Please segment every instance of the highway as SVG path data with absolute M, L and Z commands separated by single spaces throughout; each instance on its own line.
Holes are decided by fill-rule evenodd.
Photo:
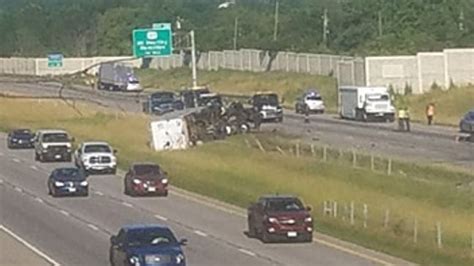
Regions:
M 437 126 L 430 127 L 418 124 L 413 124 L 413 129 L 411 133 L 397 132 L 395 123 L 365 123 L 342 120 L 331 115 L 317 115 L 311 116 L 309 124 L 304 124 L 304 117 L 287 110 L 283 124 L 264 124 L 263 130 L 270 131 L 276 131 L 301 138 L 307 142 L 343 149 L 354 149 L 363 152 L 409 160 L 413 159 L 432 164 L 446 164 L 458 166 L 469 170 L 474 169 L 474 143 L 460 142 L 455 141 L 458 133 L 456 128 Z M 133 93 L 109 92 L 92 90 L 84 86 L 74 86 L 74 89 L 68 89 L 60 90 L 60 86 L 55 83 L 34 83 L 14 82 L 10 79 L 0 79 L 0 92 L 45 97 L 56 97 L 60 94 L 66 98 L 80 99 L 124 111 L 135 112 L 141 112 L 140 101 L 144 95 Z
M 47 195 L 46 181 L 50 171 L 56 167 L 68 165 L 64 163 L 38 163 L 33 160 L 32 150 L 7 150 L 5 133 L 0 135 L 0 224 L 8 228 L 38 248 L 56 262 L 62 265 L 108 265 L 109 238 L 123 225 L 134 223 L 162 223 L 170 226 L 179 238 L 187 238 L 189 242 L 185 249 L 189 265 L 211 266 L 216 265 L 363 265 L 380 264 L 384 265 L 406 263 L 400 260 L 366 250 L 362 248 L 346 247 L 335 242 L 323 241 L 310 244 L 264 244 L 255 239 L 250 239 L 245 235 L 246 219 L 242 212 L 231 207 L 219 205 L 173 188 L 168 198 L 132 198 L 124 195 L 121 177 L 108 175 L 98 176 L 91 176 L 89 180 L 91 192 L 89 198 L 53 198 Z

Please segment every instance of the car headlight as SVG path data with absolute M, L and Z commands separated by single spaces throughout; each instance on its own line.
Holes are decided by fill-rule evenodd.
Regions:
M 53 184 L 55 184 L 55 186 L 59 187 L 64 186 L 64 183 L 62 182 L 57 181 Z
M 137 179 L 133 179 L 133 183 L 136 184 L 140 184 L 141 182 L 141 180 Z
M 162 185 L 163 184 L 167 184 L 168 183 L 168 179 L 165 178 L 161 180 Z
M 275 223 L 279 221 L 277 219 L 273 217 L 269 217 L 268 220 L 268 222 L 273 223 Z
M 17 142 L 17 139 L 16 138 L 12 138 L 13 143 L 14 142 Z
M 312 217 L 306 217 L 304 220 L 304 222 L 312 222 Z
M 83 181 L 79 184 L 82 186 L 87 186 L 88 184 L 88 182 L 87 181 Z
M 139 257 L 135 256 L 131 256 L 129 259 L 130 264 L 134 265 L 135 266 L 140 266 L 140 262 Z
M 182 264 L 180 263 L 184 262 L 185 258 L 183 254 L 178 254 L 176 257 L 176 263 L 178 264 Z

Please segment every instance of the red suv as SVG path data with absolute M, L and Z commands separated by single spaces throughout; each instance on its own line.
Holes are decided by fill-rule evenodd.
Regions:
M 133 196 L 146 195 L 155 195 L 168 196 L 168 184 L 169 180 L 167 176 L 167 172 L 163 171 L 159 165 L 152 163 L 136 163 L 131 166 L 126 175 L 124 181 L 124 186 L 125 194 Z
M 280 240 L 296 240 L 306 242 L 311 242 L 313 233 L 313 220 L 310 213 L 311 207 L 305 207 L 301 201 L 297 197 L 291 196 L 278 196 L 264 196 L 259 198 L 258 202 L 252 204 L 248 209 L 248 231 L 250 237 L 259 237 L 264 243 Z

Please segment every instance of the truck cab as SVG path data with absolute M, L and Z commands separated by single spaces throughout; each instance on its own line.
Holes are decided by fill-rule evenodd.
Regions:
M 311 242 L 313 234 L 313 220 L 310 213 L 311 208 L 304 206 L 300 199 L 294 196 L 269 195 L 260 197 L 256 203 L 252 203 L 248 209 L 248 233 L 250 237 L 258 237 L 264 242 L 271 242 L 279 240 L 291 240 L 307 242 Z
M 41 130 L 37 131 L 34 139 L 35 155 L 35 160 L 42 162 L 49 161 L 63 161 L 70 162 L 72 159 L 72 143 L 74 139 L 70 137 L 68 133 L 63 130 L 59 130 L 51 129 L 49 130 Z
M 275 93 L 264 92 L 266 93 L 258 93 L 253 95 L 250 101 L 250 103 L 255 111 L 259 112 L 261 117 L 262 121 L 270 121 L 283 122 L 283 109 L 280 104 L 278 95 Z
M 106 173 L 115 174 L 116 172 L 117 160 L 115 156 L 116 152 L 108 143 L 100 141 L 96 141 L 92 142 L 87 142 L 81 143 L 76 151 L 75 150 L 74 157 L 76 166 L 83 169 L 87 174 L 94 173 Z

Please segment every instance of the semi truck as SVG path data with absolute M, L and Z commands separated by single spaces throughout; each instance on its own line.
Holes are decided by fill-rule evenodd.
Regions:
M 395 120 L 395 109 L 391 101 L 390 95 L 386 87 L 373 87 L 351 86 L 344 86 L 339 88 L 339 110 L 341 118 L 347 119 L 351 119 L 359 121 L 373 121 L 378 120 L 392 122 Z
M 123 65 L 115 63 L 103 63 L 99 65 L 98 76 L 98 80 L 97 82 L 99 90 L 107 90 L 114 91 L 118 90 L 123 91 L 141 91 L 142 88 L 138 80 L 133 71 L 133 68 Z

